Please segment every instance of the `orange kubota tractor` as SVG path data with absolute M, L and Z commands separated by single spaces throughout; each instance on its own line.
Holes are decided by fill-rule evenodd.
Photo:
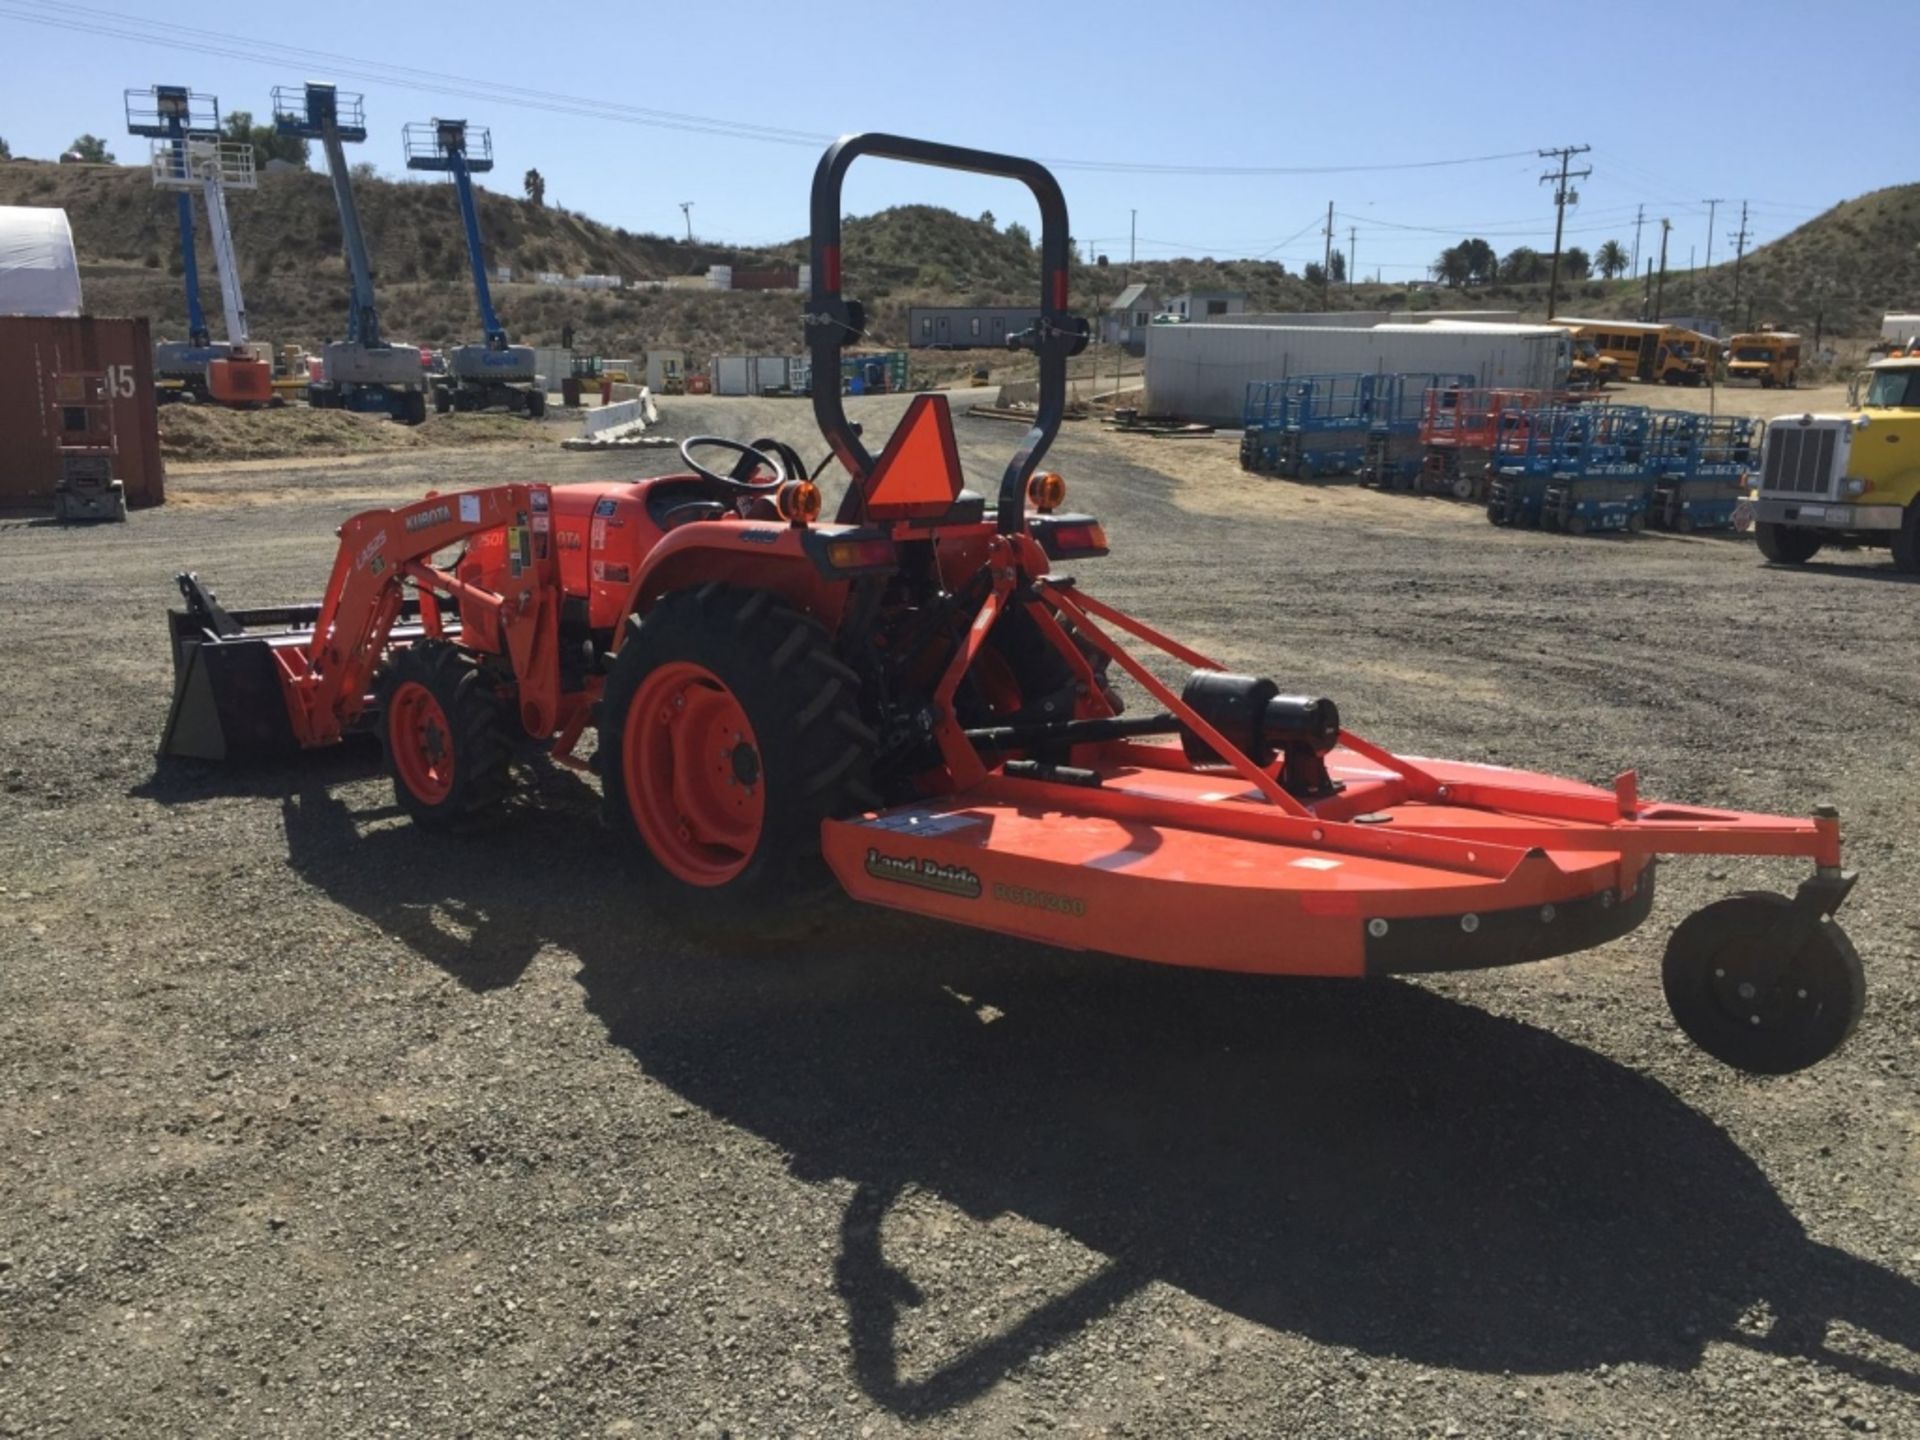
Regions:
M 1664 959 L 1665 995 L 1684 1030 L 1719 1059 L 1754 1072 L 1791 1072 L 1829 1055 L 1851 1032 L 1864 1002 L 1860 961 L 1832 916 L 1851 888 L 1832 812 L 1794 819 L 1643 800 L 1629 771 L 1608 788 L 1483 765 L 1399 757 L 1344 728 L 1334 702 L 1235 673 L 1092 596 L 1056 567 L 1108 553 L 1099 521 L 1063 510 L 1064 482 L 1038 468 L 1063 419 L 1067 359 L 1086 345 L 1087 323 L 1068 314 L 1068 214 L 1053 176 L 1033 162 L 878 134 L 841 139 L 820 161 L 812 191 L 812 291 L 806 324 L 814 375 L 838 374 L 841 346 L 865 330 L 861 306 L 841 294 L 841 182 L 855 158 L 872 155 L 1018 179 L 1042 212 L 1040 319 L 1012 341 L 1038 356 L 1038 413 L 991 500 L 965 489 L 945 397 L 919 396 L 879 456 L 868 453 L 832 385 L 812 387 L 815 416 L 848 483 L 830 522 L 798 455 L 780 442 L 685 441 L 686 472 L 628 483 L 502 485 L 434 496 L 350 519 L 320 604 L 230 613 L 190 574 L 171 622 L 178 684 L 163 750 L 188 757 L 331 744 L 358 730 L 380 735 L 398 802 L 421 825 L 454 824 L 498 804 L 522 746 L 597 773 L 612 826 L 651 855 L 663 892 L 719 911 L 787 901 L 828 869 L 852 898 L 1062 946 L 1224 970 L 1350 976 L 1502 965 L 1584 950 L 1634 929 L 1651 911 L 1659 853 L 1802 856 L 1812 869 L 1793 896 L 1747 892 L 1702 909 L 1677 928 Z M 1174 685 L 1136 655 L 1137 643 L 1192 672 Z M 1142 713 L 1127 713 L 1110 678 L 1117 669 L 1147 698 Z

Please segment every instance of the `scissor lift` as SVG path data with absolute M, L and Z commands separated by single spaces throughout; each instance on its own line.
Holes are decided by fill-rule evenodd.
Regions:
M 1429 388 L 1422 397 L 1422 414 L 1416 436 L 1422 452 L 1418 487 L 1423 493 L 1448 495 L 1464 501 L 1485 501 L 1488 475 L 1498 453 L 1523 450 L 1526 438 L 1526 416 L 1552 402 L 1547 391 L 1461 386 Z
M 1428 395 L 1437 392 L 1458 392 L 1461 387 L 1473 385 L 1476 376 L 1431 372 L 1399 372 L 1376 375 L 1366 416 L 1368 421 L 1366 451 L 1360 474 L 1363 484 L 1399 490 L 1416 489 L 1423 469 L 1424 447 L 1419 437 Z
M 1747 416 L 1705 416 L 1695 412 L 1669 411 L 1656 413 L 1653 436 L 1655 478 L 1649 519 L 1656 527 L 1679 532 L 1733 529 L 1735 512 L 1760 451 L 1762 422 Z

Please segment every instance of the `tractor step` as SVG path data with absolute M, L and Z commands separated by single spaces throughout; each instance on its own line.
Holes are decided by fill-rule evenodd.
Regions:
M 966 793 L 825 823 L 822 848 L 841 885 L 853 898 L 1072 949 L 1100 951 L 1154 962 L 1276 974 L 1356 976 L 1387 971 L 1466 968 L 1514 963 L 1590 947 L 1633 928 L 1646 913 L 1652 873 L 1608 851 L 1524 853 L 1489 844 L 1473 872 L 1416 853 L 1424 826 L 1460 831 L 1504 817 L 1465 805 L 1397 805 L 1369 812 L 1369 792 L 1386 797 L 1391 779 L 1357 755 L 1338 749 L 1327 759 L 1341 791 L 1326 808 L 1358 820 L 1370 843 L 1360 850 L 1329 843 L 1286 843 L 1252 834 L 1274 811 L 1233 773 L 1116 765 L 1098 770 L 1098 787 L 1042 783 L 1001 772 Z

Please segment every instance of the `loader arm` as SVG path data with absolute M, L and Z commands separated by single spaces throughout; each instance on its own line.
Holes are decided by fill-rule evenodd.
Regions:
M 429 636 L 442 633 L 441 611 L 434 592 L 453 595 L 459 601 L 464 645 L 509 656 L 522 687 L 522 705 L 550 715 L 557 700 L 557 630 L 559 589 L 549 540 L 550 488 L 543 485 L 511 485 L 433 495 L 404 507 L 364 511 L 341 525 L 339 550 L 307 645 L 276 649 L 295 737 L 303 747 L 334 743 L 368 704 L 372 682 L 410 583 L 422 590 L 421 612 Z M 495 591 L 430 564 L 438 552 L 492 531 L 501 533 L 507 559 Z

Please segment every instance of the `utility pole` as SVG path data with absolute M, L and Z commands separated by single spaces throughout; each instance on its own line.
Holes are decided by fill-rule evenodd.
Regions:
M 1726 203 L 1724 199 L 1713 198 L 1700 202 L 1709 205 L 1709 225 L 1706 243 L 1704 268 L 1710 270 L 1712 262 L 1712 251 L 1714 231 L 1714 222 L 1718 204 Z
M 1632 258 L 1630 269 L 1632 273 L 1640 273 L 1640 245 L 1641 233 L 1644 222 L 1644 204 L 1639 204 L 1636 209 L 1635 238 L 1633 245 Z
M 693 234 L 691 228 L 690 212 L 695 202 L 690 201 L 678 202 L 686 221 L 687 231 L 687 242 L 690 246 L 693 242 Z
M 1557 174 L 1551 170 L 1541 177 L 1541 184 L 1555 184 L 1556 230 L 1550 273 L 1550 284 L 1547 319 L 1552 321 L 1557 307 L 1558 289 L 1565 208 L 1570 200 L 1577 203 L 1578 193 L 1569 188 L 1569 179 L 1584 179 L 1592 173 L 1590 167 L 1571 173 L 1568 167 L 1572 156 L 1586 152 L 1591 148 L 1585 145 L 1540 150 L 1541 158 L 1558 158 L 1559 166 Z
M 1324 311 L 1329 306 L 1331 243 L 1333 232 L 1334 202 L 1330 201 L 1328 207 L 1328 215 L 1324 232 L 1325 238 L 1325 250 L 1323 262 L 1322 305 Z
M 1127 279 L 1130 284 L 1131 276 L 1131 270 L 1136 264 L 1137 208 L 1132 208 L 1130 212 L 1129 258 Z
M 1733 303 L 1737 314 L 1741 282 L 1741 267 L 1745 245 L 1749 237 L 1747 231 L 1747 202 L 1743 199 L 1742 204 L 1740 230 L 1736 237 L 1736 259 L 1733 283 Z
M 1356 280 L 1355 252 L 1357 247 L 1357 226 L 1350 226 L 1349 233 L 1349 245 L 1348 252 L 1345 258 L 1345 264 L 1348 286 L 1350 290 L 1354 287 Z
M 1667 268 L 1667 254 L 1668 236 L 1672 227 L 1669 219 L 1663 217 L 1660 222 L 1661 226 L 1661 241 L 1658 280 L 1655 292 L 1652 319 L 1657 324 L 1661 318 L 1664 299 L 1664 286 Z
M 1651 256 L 1648 256 L 1645 268 L 1645 281 L 1641 319 L 1646 322 L 1651 316 L 1653 293 L 1653 261 Z

